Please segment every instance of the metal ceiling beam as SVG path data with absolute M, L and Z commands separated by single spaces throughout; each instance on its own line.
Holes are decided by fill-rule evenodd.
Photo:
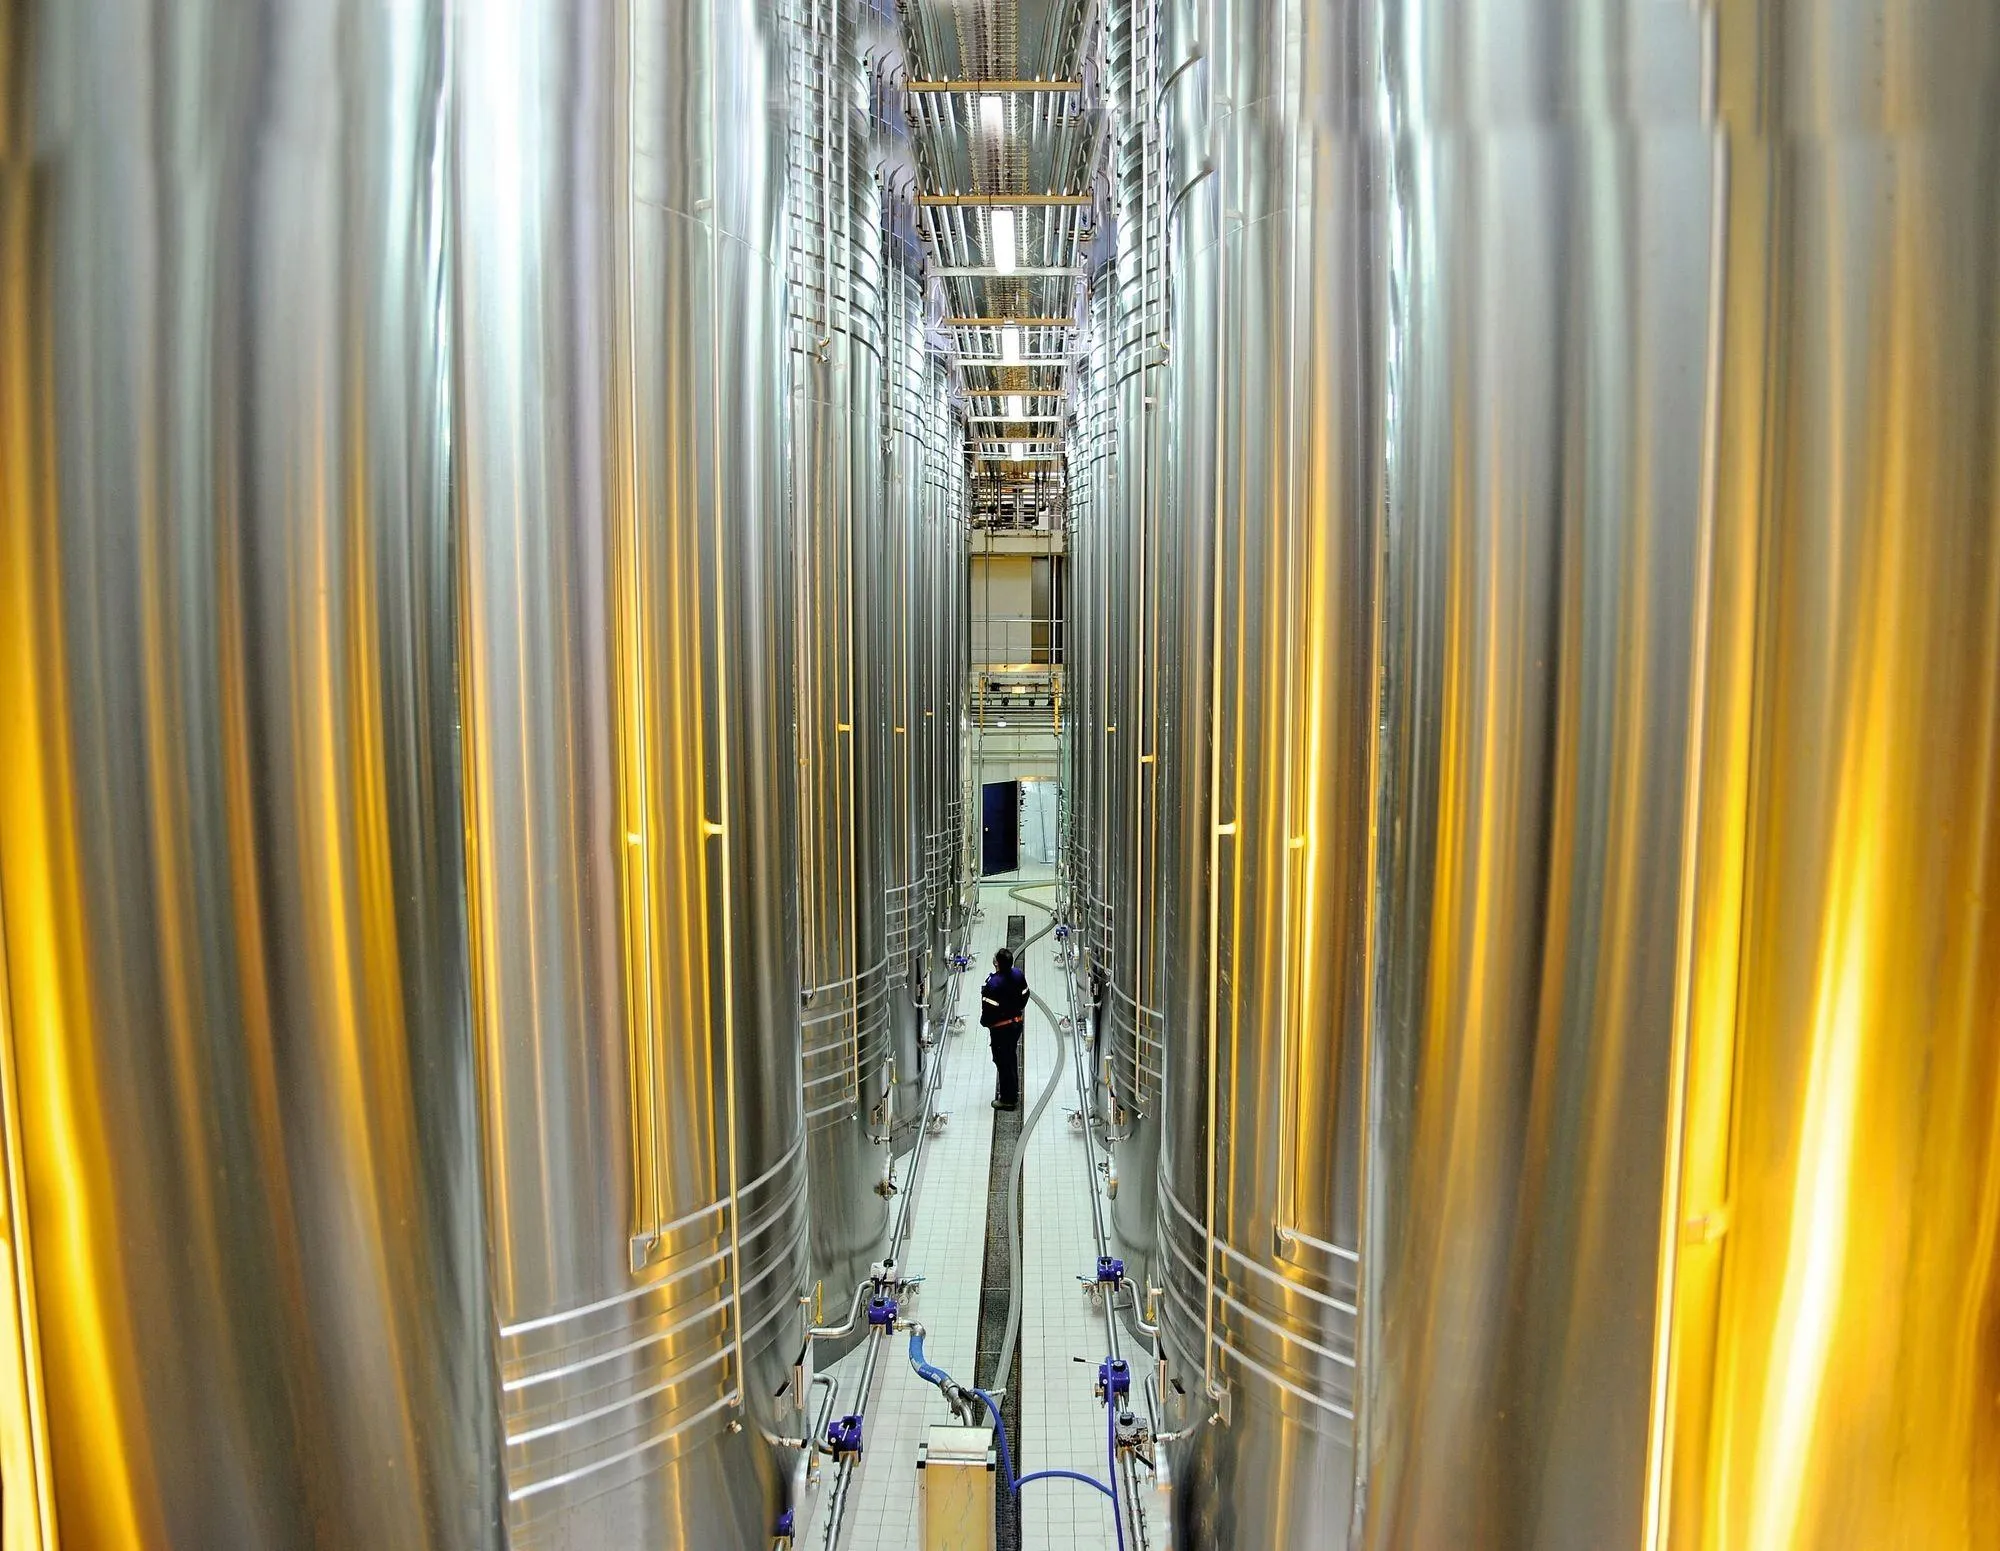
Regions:
M 1065 418 L 1060 415 L 1033 415 L 1013 416 L 1000 414 L 998 415 L 968 415 L 964 418 L 970 424 L 1062 424 Z M 1032 440 L 1049 440 L 1045 436 Z
M 942 319 L 942 326 L 948 328 L 975 328 L 998 327 L 1010 324 L 1025 328 L 1070 328 L 1075 326 L 1075 318 L 1066 317 L 959 316 Z
M 912 93 L 969 93 L 974 94 L 995 93 L 1072 93 L 1082 90 L 1082 82 L 1074 80 L 1047 80 L 1008 79 L 987 81 L 965 80 L 927 80 L 906 82 L 906 90 Z
M 967 207 L 971 208 L 1029 206 L 1087 207 L 1094 201 L 1091 195 L 1062 194 L 957 193 L 918 196 L 917 205 L 924 207 Z

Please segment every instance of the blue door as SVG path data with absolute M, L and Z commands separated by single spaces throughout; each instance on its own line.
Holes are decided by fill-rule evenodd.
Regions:
M 1019 786 L 1017 782 L 984 783 L 982 795 L 982 825 L 981 871 L 984 876 L 1015 872 L 1018 866 L 1019 814 Z

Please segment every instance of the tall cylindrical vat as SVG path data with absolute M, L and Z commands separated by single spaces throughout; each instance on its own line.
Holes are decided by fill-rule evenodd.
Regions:
M 969 919 L 965 898 L 963 699 L 968 656 L 966 611 L 967 547 L 965 468 L 962 427 L 952 407 L 952 371 L 941 353 L 929 353 L 923 407 L 922 617 L 933 622 L 922 636 L 921 748 L 925 918 L 929 938 L 927 1020 L 935 1037 L 953 1015 L 947 988 L 953 952 L 964 946 Z
M 1167 286 L 1163 221 L 1173 179 L 1159 120 L 1159 7 L 1155 0 L 1121 0 L 1107 13 L 1107 73 L 1116 129 L 1111 155 L 1118 235 L 1112 337 L 1108 390 L 1115 418 L 1101 590 L 1108 616 L 1102 677 L 1106 782 L 1103 796 L 1104 954 L 1100 1019 L 1103 1085 L 1122 1183 L 1110 1214 L 1119 1249 L 1133 1275 L 1150 1283 L 1155 1245 L 1155 1192 L 1163 1064 L 1158 885 L 1160 798 L 1161 587 L 1164 568 L 1176 557 L 1161 541 L 1166 448 Z
M 883 768 L 879 784 L 886 871 L 888 1017 L 894 1072 L 891 1145 L 899 1155 L 914 1145 L 922 1111 L 925 1064 L 925 1027 L 932 947 L 926 892 L 923 744 L 925 656 L 939 622 L 922 566 L 926 499 L 926 394 L 935 386 L 929 371 L 921 248 L 910 200 L 884 199 L 888 251 L 886 301 L 886 406 L 881 593 L 876 628 L 885 648 L 875 669 L 882 696 Z
M 1278 1542 L 1360 1518 L 1370 1544 L 1605 1544 L 1636 1538 L 1644 1464 L 1684 843 L 1683 799 L 1697 642 L 1710 155 L 1700 116 L 1700 17 L 1680 7 L 1504 4 L 1474 8 L 1224 6 L 1175 93 L 1180 145 L 1206 160 L 1181 175 L 1173 388 L 1181 574 L 1173 600 L 1175 840 L 1168 856 L 1169 1102 L 1162 1180 L 1169 1344 L 1189 1391 L 1229 1414 L 1185 1449 L 1180 1511 L 1196 1545 Z
M 1107 254 L 1091 277 L 1086 326 L 1071 389 L 1074 396 L 1067 438 L 1068 501 L 1064 530 L 1068 578 L 1064 681 L 1069 725 L 1067 743 L 1067 904 L 1079 954 L 1079 978 L 1097 999 L 1107 966 L 1106 866 L 1107 712 L 1105 674 L 1113 642 L 1112 609 L 1106 582 L 1107 548 L 1119 541 L 1113 504 L 1118 449 L 1115 435 L 1113 374 L 1116 304 L 1115 271 Z M 1093 1015 L 1093 1041 L 1101 1030 L 1102 1006 Z M 1102 1065 L 1093 1045 L 1093 1071 Z
M 1163 1420 L 1187 1435 L 1174 1457 L 1176 1544 L 1200 1549 L 1336 1541 L 1348 1524 L 1353 1464 L 1369 825 L 1375 536 L 1383 495 L 1379 148 L 1365 112 L 1369 40 L 1359 6 L 1183 3 L 1164 6 L 1160 69 L 1176 76 L 1165 109 L 1178 155 L 1170 403 L 1176 501 L 1165 505 L 1163 627 L 1161 919 L 1166 1059 L 1158 1192 L 1157 1278 L 1167 1375 Z
M 1714 161 L 1703 105 L 1704 19 L 1696 10 L 1626 2 L 1590 9 L 1514 1 L 1438 9 L 1432 24 L 1383 34 L 1384 77 L 1395 124 L 1387 274 L 1386 491 L 1377 833 L 1376 1012 L 1366 1277 L 1368 1393 L 1363 1464 L 1368 1544 L 1639 1544 L 1643 1529 L 1664 1181 L 1688 855 L 1689 726 L 1700 696 Z
M 515 1548 L 658 1544 L 765 1547 L 784 1502 L 780 1465 L 763 1439 L 800 1342 L 807 1245 L 795 894 L 792 553 L 785 484 L 789 415 L 785 285 L 785 39 L 775 4 L 743 0 L 523 0 L 465 8 L 455 30 L 460 617 L 475 1012 L 482 1076 L 490 1259 L 510 1541 Z
M 0 20 L 0 771 L 0 1112 L 4 1112 L 6 1313 L 5 1538 L 9 1547 L 500 1546 L 504 1534 L 465 932 L 449 508 L 446 7 L 300 0 L 223 7 L 65 0 L 11 7 Z
M 885 639 L 882 602 L 884 351 L 883 244 L 873 145 L 871 76 L 864 50 L 871 14 L 861 0 L 794 5 L 790 347 L 795 405 L 792 494 L 797 551 L 799 896 L 804 985 L 801 1013 L 813 1212 L 813 1266 L 829 1307 L 841 1304 L 881 1251 L 887 1224 L 887 1201 L 871 1188 L 884 1171 L 878 1135 L 891 1053 L 881 719 L 885 706 L 875 652 Z
M 1655 1357 L 1661 1404 L 1648 1505 L 1658 1544 L 1680 1547 L 1990 1546 L 2000 1529 L 2000 825 L 2000 26 L 2000 10 L 1969 0 L 1856 0 L 1814 5 L 1772 2 L 1719 9 L 1712 55 L 1721 178 L 1716 201 L 1710 615 L 1680 1141 L 1666 1209 L 1670 1344 Z

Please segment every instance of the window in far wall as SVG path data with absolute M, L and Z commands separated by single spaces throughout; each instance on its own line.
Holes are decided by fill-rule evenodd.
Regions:
M 1052 778 L 1028 778 L 1020 781 L 1020 828 L 1019 861 L 1022 866 L 1043 865 L 1053 866 L 1057 862 L 1058 842 L 1058 812 L 1057 781 Z

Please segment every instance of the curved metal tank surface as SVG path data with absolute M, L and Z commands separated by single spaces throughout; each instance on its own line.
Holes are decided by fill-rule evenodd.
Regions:
M 1159 1186 L 1160 1319 L 1168 1364 L 1165 1424 L 1192 1430 L 1174 1458 L 1176 1544 L 1200 1548 L 1335 1542 L 1348 1524 L 1353 1466 L 1368 849 L 1373 525 L 1381 500 L 1377 282 L 1381 193 L 1371 174 L 1379 150 L 1356 106 L 1365 84 L 1352 8 L 1231 2 L 1214 8 L 1212 33 L 1192 3 L 1168 3 L 1162 20 L 1161 71 L 1176 76 L 1164 109 L 1184 167 L 1174 221 L 1171 407 L 1175 464 L 1162 547 L 1177 557 L 1165 584 L 1164 763 L 1161 924 L 1165 947 L 1166 1074 Z
M 872 1189 L 884 1172 L 878 1135 L 891 1050 L 886 827 L 879 649 L 885 624 L 879 597 L 883 530 L 884 268 L 866 43 L 873 14 L 858 0 L 797 7 L 792 88 L 791 354 L 795 413 L 791 482 L 797 550 L 799 895 L 804 989 L 801 1012 L 813 1217 L 813 1268 L 828 1312 L 840 1307 L 881 1252 L 887 1233 L 887 1200 Z
M 5 1429 L 8 1546 L 499 1546 L 501 1518 L 467 985 L 452 662 L 444 184 L 445 8 L 308 0 L 222 8 L 66 0 L 12 7 L 0 19 L 0 869 L 0 1050 L 7 1147 L 7 1309 L 23 1326 L 9 1362 L 34 1430 Z
M 1698 694 L 1713 147 L 1703 108 L 1703 16 L 1631 0 L 1591 8 L 1486 0 L 1385 27 L 1379 41 L 1394 137 L 1380 253 L 1385 464 L 1380 651 L 1378 1014 L 1367 1255 L 1366 1539 L 1369 1544 L 1635 1545 L 1642 1539 L 1660 1231 L 1687 847 L 1688 728 Z
M 761 1439 L 800 1342 L 807 1241 L 795 913 L 792 560 L 784 476 L 789 428 L 785 288 L 784 31 L 774 6 L 734 0 L 527 0 L 467 8 L 456 25 L 459 416 L 463 673 L 475 1014 L 483 1078 L 492 1279 L 512 1546 L 767 1546 L 784 1497 L 778 1462 Z
M 1159 122 L 1159 6 L 1142 0 L 1111 7 L 1106 34 L 1108 83 L 1116 117 L 1112 185 L 1118 204 L 1118 245 L 1109 383 L 1115 423 L 1109 432 L 1113 448 L 1101 588 L 1108 617 L 1103 672 L 1106 782 L 1103 797 L 1103 993 L 1099 1010 L 1103 1059 L 1109 1061 L 1108 1121 L 1117 1135 L 1119 1190 L 1111 1204 L 1111 1225 L 1133 1275 L 1149 1286 L 1155 1278 L 1156 1182 L 1164 1067 L 1159 909 L 1161 586 L 1172 552 L 1162 541 L 1163 477 L 1167 467 L 1166 347 L 1167 296 L 1163 217 L 1173 179 Z
M 876 628 L 884 646 L 878 669 L 883 700 L 884 764 L 881 785 L 887 868 L 890 1045 L 895 1075 L 890 1143 L 899 1156 L 914 1147 L 922 1112 L 932 939 L 926 893 L 924 732 L 927 653 L 933 650 L 938 601 L 923 566 L 928 446 L 925 393 L 941 388 L 929 374 L 920 250 L 912 203 L 888 200 L 890 253 L 887 296 L 888 379 L 882 589 Z
M 1064 528 L 1068 571 L 1064 649 L 1064 903 L 1078 953 L 1079 982 L 1096 992 L 1107 964 L 1104 905 L 1106 724 L 1105 661 L 1111 646 L 1111 607 L 1104 580 L 1107 550 L 1119 536 L 1111 505 L 1117 453 L 1113 423 L 1115 401 L 1111 385 L 1117 295 L 1111 257 L 1105 254 L 1092 276 L 1083 349 L 1072 379 L 1076 405 L 1067 430 L 1069 496 Z M 1093 1011 L 1093 1070 L 1101 1069 L 1102 1004 Z
M 952 373 L 941 353 L 928 356 L 924 409 L 923 515 L 920 540 L 923 616 L 934 621 L 924 641 L 921 736 L 924 915 L 929 938 L 926 1022 L 932 1038 L 938 1037 L 954 1014 L 948 991 L 952 953 L 964 944 L 971 920 L 966 885 L 970 875 L 965 838 L 965 694 L 969 670 L 967 509 L 963 426 L 953 412 L 950 396 Z
M 1216 493 L 1180 510 L 1173 663 L 1166 913 L 1173 990 L 1162 1208 L 1168 1348 L 1198 1430 L 1177 1461 L 1178 1520 L 1194 1546 L 1277 1543 L 1339 1522 L 1367 1545 L 1978 1543 L 1994 1514 L 1990 1279 L 1973 1272 L 1992 1233 L 1995 958 L 1977 901 L 1990 889 L 2000 605 L 1992 460 L 2000 19 L 1970 4 L 1699 7 L 1493 3 L 1214 10 L 1170 7 L 1167 64 L 1193 57 L 1169 104 L 1177 146 L 1204 158 L 1178 181 L 1173 409 L 1180 490 Z M 1205 1376 L 1228 1423 L 1200 1426 Z
M 1668 1203 L 1672 1342 L 1663 1359 L 1651 1506 L 1660 1545 L 1990 1547 L 2000 1528 L 2000 1021 L 2000 179 L 2000 10 L 1976 0 L 1840 0 L 1836 3 L 1742 6 L 1718 16 L 1714 71 L 1719 143 L 1710 621 L 1681 1149 Z
M 1165 607 L 1176 629 L 1166 925 L 1174 985 L 1161 1211 L 1169 1347 L 1197 1412 L 1205 1378 L 1230 1416 L 1182 1450 L 1178 1513 L 1195 1546 L 1277 1543 L 1344 1525 L 1380 1544 L 1613 1544 L 1639 1535 L 1681 894 L 1686 740 L 1695 652 L 1711 156 L 1700 108 L 1700 17 L 1683 7 L 1617 5 L 1496 4 L 1218 8 L 1208 37 L 1172 6 L 1164 68 L 1202 51 L 1172 89 L 1175 141 L 1204 155 L 1179 178 L 1173 381 L 1180 575 Z

